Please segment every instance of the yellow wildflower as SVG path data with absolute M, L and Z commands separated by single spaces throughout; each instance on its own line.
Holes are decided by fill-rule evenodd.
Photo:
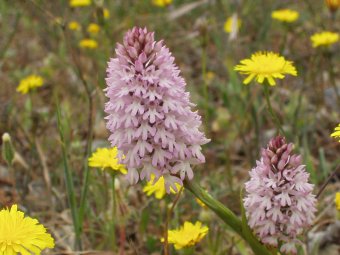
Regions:
M 98 167 L 102 169 L 103 170 L 106 168 L 116 171 L 120 171 L 121 173 L 126 174 L 127 172 L 125 165 L 119 163 L 120 158 L 119 158 L 117 146 L 112 148 L 98 148 L 91 156 L 88 160 L 89 166 L 92 167 Z
M 236 20 L 233 16 L 231 17 L 229 17 L 224 24 L 224 30 L 226 33 L 230 33 L 235 30 L 237 30 L 241 27 L 241 23 L 242 23 L 241 19 L 237 18 Z M 235 25 L 234 23 L 235 21 Z M 237 25 L 236 23 L 237 21 Z
M 334 199 L 336 206 L 337 210 L 339 210 L 340 212 L 340 192 L 337 192 L 335 197 L 335 201 Z
M 80 7 L 87 6 L 91 5 L 91 0 L 70 0 L 69 5 L 72 7 Z
M 315 33 L 315 34 L 311 36 L 312 46 L 315 48 L 321 46 L 328 46 L 335 43 L 339 41 L 339 34 L 334 32 L 326 31 L 319 33 Z
M 40 254 L 43 249 L 50 248 L 54 248 L 54 240 L 51 235 L 46 232 L 46 228 L 42 225 L 35 219 L 29 217 L 25 217 L 24 213 L 17 210 L 17 205 L 13 205 L 10 209 L 4 209 L 0 211 L 0 255 L 15 255 L 19 253 L 22 254 Z
M 333 12 L 337 11 L 337 10 L 340 6 L 340 0 L 325 0 L 326 4 L 331 12 Z
M 201 222 L 198 221 L 194 224 L 190 223 L 192 222 L 185 221 L 183 226 L 180 227 L 180 229 L 170 230 L 168 230 L 168 242 L 174 244 L 176 250 L 181 249 L 185 247 L 192 246 L 201 241 L 206 234 L 208 233 L 209 229 L 209 228 L 205 226 L 203 227 Z M 164 238 L 162 238 L 161 241 L 164 242 Z
M 234 70 L 238 71 L 242 74 L 249 75 L 243 82 L 244 84 L 248 84 L 255 78 L 258 83 L 263 83 L 266 78 L 271 86 L 276 85 L 275 78 L 283 79 L 285 76 L 285 74 L 297 75 L 296 69 L 291 61 L 287 61 L 284 57 L 272 52 L 257 52 L 252 55 L 250 59 L 241 60 L 240 64 L 235 66 Z
M 103 11 L 103 16 L 105 19 L 109 19 L 110 17 L 110 13 L 108 9 L 106 8 L 104 8 Z
M 98 47 L 98 45 L 97 41 L 96 41 L 92 39 L 84 39 L 79 42 L 79 47 L 84 48 L 94 49 Z
M 94 23 L 90 23 L 88 27 L 87 26 L 87 31 L 92 34 L 97 34 L 100 30 L 100 26 Z
M 152 3 L 156 6 L 160 7 L 164 7 L 171 4 L 172 2 L 172 0 L 152 0 Z
M 297 20 L 299 16 L 299 13 L 296 11 L 288 9 L 280 9 L 282 10 L 277 10 L 272 12 L 271 16 L 272 18 L 283 22 L 287 22 L 289 23 L 293 22 Z
M 335 137 L 334 138 L 339 140 L 340 143 L 340 125 L 339 123 L 337 127 L 335 127 L 334 131 L 331 135 L 331 137 Z
M 148 195 L 146 196 L 151 196 L 153 193 L 157 199 L 162 199 L 165 195 L 166 194 L 165 183 L 164 177 L 162 175 L 155 183 L 155 176 L 156 175 L 152 174 L 150 180 L 151 181 L 148 181 L 146 185 L 143 189 L 143 193 L 144 192 Z M 177 192 L 171 188 L 170 189 L 171 193 L 175 194 L 180 190 L 181 186 L 180 184 L 176 183 Z
M 22 93 L 22 94 L 26 94 L 33 89 L 37 88 L 42 86 L 44 82 L 43 78 L 40 76 L 34 75 L 30 75 L 25 78 L 21 80 L 19 85 L 16 89 L 16 91 Z
M 80 30 L 80 24 L 79 23 L 75 21 L 72 21 L 68 23 L 68 28 L 71 30 L 75 30 L 73 31 Z

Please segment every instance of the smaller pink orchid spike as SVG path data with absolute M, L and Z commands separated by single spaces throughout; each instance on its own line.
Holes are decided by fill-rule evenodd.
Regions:
M 303 233 L 303 229 L 312 224 L 316 210 L 316 198 L 312 193 L 313 185 L 308 183 L 309 173 L 306 172 L 305 165 L 301 165 L 301 155 L 291 154 L 294 147 L 292 143 L 287 144 L 285 138 L 281 136 L 277 136 L 269 141 L 267 148 L 262 150 L 262 156 L 260 160 L 256 162 L 256 167 L 251 170 L 250 175 L 251 179 L 245 184 L 246 194 L 244 201 L 244 205 L 249 225 L 255 232 L 262 242 L 269 245 L 277 247 L 281 243 L 280 251 L 289 254 L 297 252 L 296 245 L 299 244 L 298 236 Z

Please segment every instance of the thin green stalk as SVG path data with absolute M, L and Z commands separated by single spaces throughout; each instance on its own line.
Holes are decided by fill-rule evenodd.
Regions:
M 82 186 L 80 203 L 79 207 L 79 211 L 80 227 L 81 228 L 80 230 L 82 233 L 82 225 L 84 217 L 85 208 L 87 197 L 87 193 L 88 189 L 89 179 L 90 173 L 88 164 L 87 160 L 88 156 L 86 156 L 85 159 L 86 162 L 84 164 L 84 173 L 83 182 Z
M 82 232 L 83 221 L 84 217 L 87 198 L 88 187 L 90 174 L 89 168 L 87 160 L 90 154 L 92 146 L 93 126 L 93 103 L 92 92 L 90 87 L 84 75 L 77 58 L 73 51 L 72 45 L 70 43 L 68 34 L 65 28 L 62 29 L 66 45 L 68 50 L 75 65 L 74 68 L 76 73 L 78 77 L 82 82 L 82 84 L 85 90 L 88 101 L 88 112 L 87 129 L 87 133 L 86 144 L 84 154 L 84 171 L 82 187 L 81 194 L 81 199 L 79 208 L 80 230 Z
M 112 250 L 115 250 L 116 246 L 116 242 L 115 227 L 116 223 L 115 219 L 116 215 L 116 209 L 117 207 L 116 202 L 116 198 L 115 181 L 115 177 L 116 177 L 115 173 L 110 173 L 111 177 L 111 181 L 112 199 L 112 214 L 111 227 L 112 231 L 110 234 L 112 246 Z
M 205 114 L 205 121 L 208 122 L 209 122 L 209 98 L 208 91 L 207 72 L 207 43 L 208 37 L 207 39 L 207 34 L 204 30 L 202 41 L 203 39 L 202 46 L 202 56 L 201 60 L 202 66 L 202 74 L 204 86 L 203 87 L 204 102 Z
M 168 211 L 167 209 L 167 214 L 166 219 L 164 233 L 164 246 L 163 244 L 164 250 L 164 255 L 168 255 L 170 254 L 169 252 L 168 233 L 169 225 L 171 218 L 172 212 L 173 214 L 174 209 L 178 202 L 183 190 L 183 187 L 181 187 L 181 188 L 177 194 L 175 199 L 173 203 L 172 204 L 171 208 Z M 168 208 L 169 207 L 165 208 L 168 209 Z
M 271 117 L 275 124 L 277 129 L 277 131 L 282 133 L 282 135 L 285 135 L 285 133 L 281 126 L 279 118 L 277 116 L 273 110 L 270 100 L 269 95 L 269 88 L 268 90 L 269 85 L 265 84 L 264 85 L 264 92 L 266 100 L 267 106 L 269 112 Z
M 283 54 L 285 49 L 287 38 L 288 38 L 289 26 L 287 26 L 289 25 L 285 26 L 285 29 L 283 38 L 279 49 L 280 54 Z
M 185 188 L 189 190 L 209 208 L 213 211 L 230 227 L 238 234 L 249 244 L 253 251 L 257 255 L 273 255 L 270 251 L 258 241 L 254 235 L 245 228 L 242 222 L 231 210 L 226 207 L 221 203 L 215 199 L 208 193 L 203 189 L 196 183 L 192 181 L 185 181 L 184 184 Z
M 68 162 L 67 157 L 67 153 L 65 143 L 64 135 L 63 126 L 61 122 L 61 114 L 60 110 L 59 103 L 57 103 L 57 121 L 60 139 L 61 141 L 62 155 L 64 168 L 64 172 L 66 184 L 66 188 L 68 199 L 69 204 L 71 211 L 72 218 L 73 222 L 74 230 L 76 238 L 76 249 L 81 249 L 82 245 L 80 236 L 81 232 L 80 225 L 80 221 L 78 216 L 78 212 L 77 208 L 75 191 L 74 190 L 73 179 L 71 171 L 70 171 Z

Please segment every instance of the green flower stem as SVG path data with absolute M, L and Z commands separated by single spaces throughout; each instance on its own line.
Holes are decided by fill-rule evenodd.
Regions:
M 177 194 L 175 199 L 172 204 L 170 209 L 166 208 L 167 211 L 166 218 L 164 233 L 164 255 L 166 255 L 170 254 L 169 252 L 168 233 L 169 225 L 171 218 L 173 212 L 178 202 L 183 190 L 183 187 L 181 187 L 181 188 Z
M 273 110 L 270 100 L 269 95 L 269 86 L 268 84 L 264 84 L 264 92 L 266 100 L 268 111 L 270 115 L 276 126 L 278 132 L 279 132 L 283 135 L 285 135 L 285 133 L 280 123 L 280 121 L 279 119 Z
M 115 181 L 116 175 L 115 173 L 110 173 L 111 177 L 111 181 L 112 199 L 112 218 L 111 225 L 112 231 L 110 235 L 111 237 L 112 245 L 112 249 L 115 250 L 116 244 L 115 228 L 116 224 L 115 220 L 116 216 L 116 209 L 117 207 L 116 202 L 117 204 L 116 198 Z M 111 168 L 110 170 L 112 171 Z
M 62 154 L 64 168 L 64 172 L 66 183 L 66 187 L 69 205 L 70 205 L 71 211 L 76 240 L 76 249 L 81 249 L 82 246 L 80 237 L 81 233 L 80 222 L 77 208 L 75 191 L 74 190 L 73 179 L 71 171 L 70 172 L 67 156 L 67 152 L 65 144 L 64 133 L 63 126 L 61 122 L 61 115 L 59 103 L 57 101 L 57 119 L 59 134 L 61 142 Z
M 84 217 L 85 208 L 87 200 L 87 194 L 88 190 L 90 173 L 88 163 L 88 153 L 86 153 L 86 155 L 84 165 L 84 171 L 83 182 L 82 186 L 80 203 L 79 210 L 80 229 L 81 233 L 82 231 L 82 225 Z
M 205 114 L 205 118 L 206 122 L 209 122 L 209 96 L 208 91 L 207 72 L 207 43 L 208 37 L 206 32 L 204 32 L 202 36 L 202 55 L 201 60 L 202 68 L 203 86 L 204 106 Z
M 243 227 L 241 221 L 231 210 L 226 207 L 221 203 L 215 199 L 208 193 L 203 189 L 196 183 L 192 181 L 184 181 L 184 185 L 186 189 L 190 190 L 193 194 L 195 196 L 203 202 L 210 209 L 226 223 L 230 227 L 246 241 L 250 246 L 255 254 L 260 255 L 271 255 L 273 254 L 255 238 L 251 233 L 247 233 L 247 229 Z

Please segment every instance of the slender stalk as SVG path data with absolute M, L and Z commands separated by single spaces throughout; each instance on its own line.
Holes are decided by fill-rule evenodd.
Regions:
M 63 32 L 64 38 L 69 52 L 74 63 L 74 68 L 77 75 L 79 79 L 80 79 L 85 90 L 88 101 L 88 110 L 87 131 L 86 144 L 84 154 L 84 159 L 83 180 L 81 194 L 81 198 L 79 212 L 81 231 L 82 233 L 82 224 L 84 216 L 86 202 L 87 198 L 88 186 L 90 174 L 87 159 L 89 157 L 92 145 L 93 127 L 93 103 L 92 92 L 89 85 L 84 76 L 82 70 L 74 53 L 71 45 L 68 38 L 68 34 L 64 26 L 62 30 Z
M 288 31 L 289 33 L 288 28 L 290 27 L 286 26 L 285 29 L 283 38 L 279 49 L 281 49 L 278 51 L 282 54 L 283 54 L 285 49 L 286 43 L 288 36 Z
M 112 248 L 114 250 L 116 246 L 116 236 L 115 229 L 116 223 L 115 219 L 116 215 L 116 202 L 117 204 L 116 198 L 115 181 L 115 177 L 116 177 L 115 173 L 110 173 L 111 177 L 111 181 L 112 199 L 112 213 L 111 226 L 112 230 L 111 234 Z
M 85 207 L 87 199 L 88 186 L 90 174 L 89 168 L 87 160 L 90 154 L 92 146 L 93 128 L 93 103 L 92 92 L 90 87 L 83 74 L 83 72 L 73 51 L 66 29 L 64 27 L 62 29 L 66 45 L 74 63 L 74 68 L 76 73 L 78 77 L 81 81 L 84 88 L 85 89 L 88 102 L 88 110 L 87 131 L 86 144 L 84 154 L 83 180 L 81 194 L 81 199 L 79 207 L 79 215 L 81 231 L 82 233 L 82 228 L 85 211 Z
M 278 118 L 273 109 L 270 101 L 269 94 L 269 85 L 265 84 L 264 87 L 264 92 L 266 100 L 268 111 L 270 115 L 276 126 L 278 132 L 281 132 L 284 136 L 285 134 L 285 133 L 281 126 L 279 118 Z
M 318 192 L 316 196 L 316 198 L 317 198 L 321 195 L 323 191 L 329 183 L 333 177 L 337 174 L 338 170 L 340 170 L 340 165 L 338 165 L 335 169 L 323 184 L 319 191 Z
M 221 203 L 215 199 L 197 184 L 192 181 L 184 181 L 184 186 L 189 190 L 209 208 L 216 213 L 216 215 L 220 217 L 224 222 L 238 234 L 249 244 L 253 251 L 257 255 L 270 255 L 273 254 L 255 238 L 251 233 L 247 233 L 245 228 L 242 225 L 241 221 L 231 210 L 226 207 Z
M 206 31 L 204 31 L 202 37 L 202 55 L 201 59 L 202 67 L 203 87 L 204 102 L 205 114 L 205 120 L 208 124 L 209 120 L 209 98 L 208 91 L 207 72 L 207 44 L 208 36 Z
M 76 249 L 81 249 L 82 245 L 81 242 L 80 233 L 81 235 L 80 228 L 80 221 L 77 208 L 75 191 L 74 190 L 73 179 L 72 174 L 69 168 L 67 157 L 67 153 L 65 143 L 64 135 L 63 126 L 61 122 L 61 114 L 60 110 L 59 103 L 57 103 L 57 119 L 59 134 L 61 142 L 62 154 L 64 168 L 64 172 L 66 184 L 67 194 L 69 203 L 71 210 L 71 212 L 74 228 L 76 239 Z
M 171 219 L 171 215 L 176 205 L 179 200 L 180 197 L 183 190 L 183 188 L 182 186 L 178 193 L 170 209 L 168 210 L 167 215 L 166 222 L 165 222 L 164 239 L 164 255 L 169 255 L 168 238 L 168 229 L 169 223 Z

